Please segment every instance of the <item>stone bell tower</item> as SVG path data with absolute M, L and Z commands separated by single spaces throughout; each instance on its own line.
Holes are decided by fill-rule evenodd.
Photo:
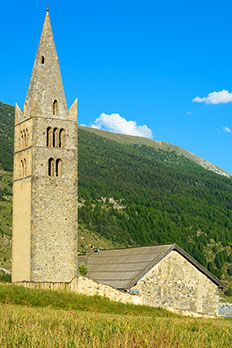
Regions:
M 23 111 L 16 104 L 15 113 L 14 177 L 13 181 L 13 230 L 12 253 L 12 282 L 27 280 L 28 281 L 67 282 L 77 275 L 77 99 L 68 111 L 67 107 L 60 71 L 48 10 L 47 11 L 44 24 Z

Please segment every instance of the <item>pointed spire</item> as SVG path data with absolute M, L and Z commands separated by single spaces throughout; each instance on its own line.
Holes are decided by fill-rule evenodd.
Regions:
M 27 117 L 34 116 L 35 110 L 40 110 L 41 114 L 37 116 L 50 116 L 55 115 L 62 118 L 64 117 L 67 110 L 67 106 L 63 88 L 58 59 L 51 26 L 48 7 L 47 10 L 44 24 L 37 53 L 35 60 L 30 83 L 24 107 L 24 116 Z M 35 109 L 34 105 L 38 105 Z

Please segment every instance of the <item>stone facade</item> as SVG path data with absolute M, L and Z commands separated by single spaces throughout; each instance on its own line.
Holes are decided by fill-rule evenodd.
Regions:
M 13 192 L 13 228 L 12 263 L 12 281 L 41 281 L 68 282 L 77 275 L 77 144 L 77 100 L 68 111 L 60 71 L 48 11 L 47 13 L 38 49 L 23 112 L 16 104 L 15 119 L 14 177 Z
M 105 297 L 112 301 L 137 305 L 146 305 L 154 307 L 157 307 L 157 304 L 150 299 L 142 296 L 128 293 L 118 290 L 106 285 L 98 283 L 90 279 L 85 277 L 79 276 L 80 277 L 75 277 L 72 281 L 67 283 L 63 282 L 53 283 L 55 282 L 19 282 L 15 285 L 23 286 L 28 288 L 37 289 L 57 290 L 62 291 L 72 291 L 72 292 L 89 296 L 98 296 Z M 193 312 L 189 310 L 178 309 L 167 306 L 162 306 L 166 309 L 174 313 L 183 315 L 187 316 L 198 317 L 203 317 L 208 318 L 215 317 L 217 313 L 209 315 L 205 313 L 199 313 Z M 158 307 L 161 307 L 159 304 Z
M 209 279 L 186 259 L 176 251 L 172 251 L 166 256 L 139 280 L 133 289 L 139 290 L 140 295 L 144 298 L 144 304 L 166 308 L 170 308 L 212 315 L 217 315 L 218 313 L 219 294 L 218 293 L 218 286 Z

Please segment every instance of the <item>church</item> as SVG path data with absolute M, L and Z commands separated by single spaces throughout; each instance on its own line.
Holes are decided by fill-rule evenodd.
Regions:
M 78 184 L 77 161 L 77 99 L 68 110 L 48 10 L 48 8 L 35 60 L 31 78 L 23 110 L 16 104 L 15 113 L 14 169 L 13 184 L 13 230 L 12 253 L 12 281 L 16 283 L 35 284 L 51 284 L 65 284 L 66 287 L 81 278 L 78 274 L 78 264 L 86 264 L 88 271 L 86 281 L 90 280 L 86 289 L 92 286 L 96 289 L 95 293 L 113 298 L 109 294 L 114 292 L 114 300 L 120 300 L 122 293 L 126 293 L 129 300 L 136 294 L 142 304 L 195 312 L 203 314 L 217 315 L 219 296 L 218 290 L 226 286 L 183 250 L 175 244 L 121 249 L 101 250 L 86 256 L 78 256 L 77 228 Z M 99 293 L 102 284 L 104 291 Z M 75 291 L 72 285 L 70 290 Z M 109 295 L 106 295 L 106 286 Z

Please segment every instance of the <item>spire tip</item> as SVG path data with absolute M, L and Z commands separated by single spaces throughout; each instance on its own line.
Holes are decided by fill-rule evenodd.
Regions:
M 49 3 L 47 1 L 47 6 L 46 11 L 49 12 Z

